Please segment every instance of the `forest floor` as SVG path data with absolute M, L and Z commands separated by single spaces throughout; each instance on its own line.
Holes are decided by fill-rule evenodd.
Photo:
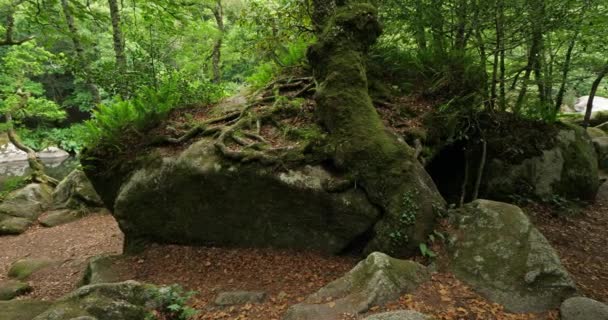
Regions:
M 290 305 L 297 303 L 329 282 L 339 277 L 355 265 L 358 259 L 351 257 L 331 257 L 316 253 L 266 249 L 230 249 L 172 246 L 153 246 L 140 255 L 130 256 L 120 261 L 118 268 L 123 277 L 162 285 L 179 284 L 185 288 L 199 292 L 191 303 L 201 311 L 196 320 L 225 319 L 278 320 Z M 63 261 L 59 265 L 35 274 L 29 281 L 34 289 L 26 298 L 55 299 L 71 291 L 81 279 L 86 260 L 95 255 L 120 253 L 123 239 L 114 219 L 108 215 L 93 215 L 77 222 L 49 229 L 35 227 L 21 236 L 0 238 L 0 280 L 4 278 L 11 262 L 21 258 L 48 258 Z M 582 293 L 599 301 L 608 302 L 608 239 L 605 232 L 608 228 L 608 184 L 602 186 L 597 202 L 575 217 L 555 217 L 547 208 L 532 206 L 526 208 L 539 228 L 558 251 L 566 268 L 570 271 Z M 374 313 L 388 310 L 411 309 L 434 315 L 441 320 L 464 319 L 488 320 L 493 319 L 559 319 L 557 310 L 542 314 L 508 314 L 500 306 L 489 302 L 448 273 L 433 273 L 432 279 L 415 291 L 384 307 L 370 310 Z M 249 290 L 266 292 L 268 296 L 266 303 L 225 308 L 214 307 L 213 300 L 220 291 Z M 363 319 L 346 315 L 344 319 Z

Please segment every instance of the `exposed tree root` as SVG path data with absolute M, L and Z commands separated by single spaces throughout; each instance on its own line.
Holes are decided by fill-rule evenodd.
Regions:
M 264 165 L 272 165 L 288 161 L 292 162 L 306 160 L 303 154 L 305 146 L 281 147 L 273 147 L 271 142 L 261 134 L 263 125 L 271 125 L 279 129 L 284 128 L 280 122 L 281 112 L 287 108 L 283 103 L 284 99 L 277 93 L 286 91 L 286 98 L 303 97 L 313 90 L 315 85 L 311 77 L 302 77 L 300 78 L 286 78 L 277 80 L 252 95 L 249 102 L 243 106 L 242 110 L 229 113 L 197 124 L 179 137 L 160 136 L 154 139 L 147 145 L 183 144 L 193 139 L 206 136 L 214 136 L 213 144 L 221 155 L 228 159 L 243 163 L 258 162 Z M 229 146 L 234 141 L 234 147 Z

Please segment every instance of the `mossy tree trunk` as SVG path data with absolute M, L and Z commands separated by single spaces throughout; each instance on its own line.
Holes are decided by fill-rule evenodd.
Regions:
M 333 7 L 324 1 L 315 1 L 323 4 L 323 8 L 314 8 L 323 15 L 312 19 L 317 22 L 322 21 L 324 25 L 318 36 L 318 42 L 309 49 L 308 55 L 318 85 L 316 97 L 318 116 L 329 133 L 331 150 L 335 164 L 340 169 L 351 174 L 356 186 L 364 189 L 370 200 L 382 210 L 386 218 L 371 231 L 376 236 L 367 246 L 366 251 L 380 251 L 399 256 L 411 254 L 420 243 L 426 241 L 428 234 L 432 231 L 437 210 L 444 207 L 444 202 L 431 179 L 417 160 L 412 149 L 385 128 L 369 97 L 365 60 L 366 52 L 381 34 L 381 28 L 377 18 L 377 8 L 365 0 L 336 1 L 335 10 L 329 15 L 327 9 Z

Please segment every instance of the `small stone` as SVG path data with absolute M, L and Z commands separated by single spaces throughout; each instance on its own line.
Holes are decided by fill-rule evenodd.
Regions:
M 21 295 L 25 294 L 31 290 L 29 284 L 20 281 L 9 280 L 5 281 L 0 281 L 0 301 L 10 300 L 15 298 Z
M 72 222 L 79 219 L 83 216 L 77 212 L 67 209 L 62 210 L 58 210 L 49 212 L 39 219 L 40 224 L 45 227 L 53 227 Z
M 265 292 L 236 291 L 231 292 L 223 292 L 218 295 L 214 303 L 219 306 L 224 306 L 241 305 L 249 303 L 263 303 L 267 296 Z
M 105 283 L 112 283 L 121 282 L 120 275 L 113 269 L 113 265 L 115 261 L 119 259 L 120 256 L 98 256 L 90 259 L 85 270 L 82 281 L 81 280 L 81 285 L 85 285 Z
M 574 297 L 563 302 L 560 309 L 561 320 L 608 320 L 608 305 L 602 303 L 585 297 Z
M 28 278 L 34 273 L 50 266 L 57 262 L 52 260 L 46 259 L 23 259 L 17 261 L 12 264 L 9 270 L 8 275 L 9 277 L 14 279 L 23 280 Z

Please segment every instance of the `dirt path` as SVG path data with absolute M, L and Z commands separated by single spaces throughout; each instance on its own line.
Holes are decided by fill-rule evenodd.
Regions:
M 33 288 L 32 292 L 28 297 L 46 300 L 58 298 L 73 290 L 81 278 L 85 263 L 89 257 L 106 253 L 117 254 L 122 251 L 123 236 L 114 219 L 109 215 L 95 214 L 73 223 L 52 228 L 35 227 L 21 235 L 0 237 L 0 280 L 5 279 L 9 268 L 14 261 L 24 258 L 43 258 L 61 261 L 58 265 L 34 274 L 32 278 L 28 280 Z
M 595 204 L 584 209 L 580 215 L 556 218 L 551 211 L 544 208 L 537 208 L 527 211 L 537 213 L 533 218 L 536 225 L 558 252 L 564 265 L 573 277 L 581 293 L 596 300 L 608 303 L 608 183 L 604 183 L 601 187 Z

